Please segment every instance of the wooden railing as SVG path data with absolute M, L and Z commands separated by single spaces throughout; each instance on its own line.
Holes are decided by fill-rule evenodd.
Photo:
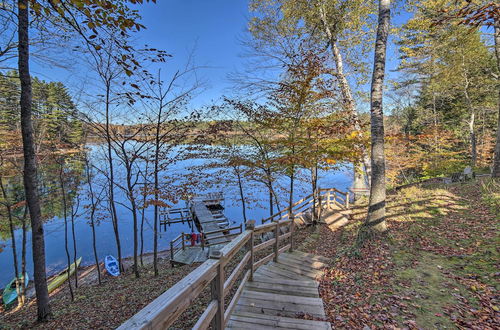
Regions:
M 292 220 L 273 222 L 255 227 L 255 221 L 249 221 L 246 225 L 246 229 L 233 240 L 220 250 L 211 251 L 209 259 L 165 292 L 127 321 L 121 325 L 118 329 L 165 329 L 174 323 L 179 317 L 200 295 L 206 287 L 211 286 L 211 300 L 193 328 L 198 329 L 206 329 L 211 325 L 213 329 L 221 329 L 225 327 L 247 281 L 253 281 L 253 272 L 259 266 L 273 259 L 277 261 L 280 254 L 293 249 L 293 229 L 294 225 Z M 225 267 L 231 262 L 236 263 L 236 257 L 241 255 L 241 250 L 246 247 L 246 251 L 241 259 L 229 274 L 225 275 Z M 225 298 L 231 293 L 234 286 L 242 274 L 243 276 L 226 309 Z M 272 247 L 273 252 L 255 261 L 256 253 Z M 265 232 L 274 232 L 274 238 L 264 241 L 259 239 Z M 280 247 L 280 243 L 289 238 L 289 243 Z
M 171 241 L 170 244 L 170 256 L 172 261 L 175 253 L 175 252 L 181 249 L 184 250 L 186 245 L 186 243 L 190 242 L 190 238 L 189 240 L 190 235 L 183 232 L 178 236 Z
M 220 240 L 218 243 L 218 240 L 223 239 L 230 239 L 241 234 L 243 230 L 242 223 L 238 226 L 230 227 L 212 231 L 204 232 L 202 233 L 202 237 L 204 237 L 205 246 L 211 246 L 215 245 L 220 244 Z M 231 231 L 236 231 L 232 233 L 231 232 Z
M 221 244 L 213 241 L 218 239 L 225 238 L 229 239 L 239 235 L 242 233 L 242 224 L 238 225 L 240 226 L 236 226 L 208 232 L 202 232 L 200 242 L 195 243 L 195 246 L 199 246 L 203 249 L 210 246 Z M 175 253 L 180 250 L 184 250 L 186 248 L 186 244 L 191 247 L 191 235 L 183 232 L 175 238 L 170 242 L 170 260 L 173 261 Z M 236 231 L 235 233 L 231 233 L 231 231 Z M 215 237 L 214 235 L 221 233 Z M 212 240 L 212 243 L 209 241 Z
M 316 195 L 316 206 L 325 205 L 329 208 L 334 204 L 344 209 L 349 209 L 349 198 L 350 200 L 349 192 L 343 192 L 335 188 L 324 188 L 322 189 L 318 189 Z M 261 220 L 263 224 L 272 221 L 281 221 L 286 220 L 312 207 L 314 200 L 314 194 L 310 194 L 288 207 L 269 217 Z

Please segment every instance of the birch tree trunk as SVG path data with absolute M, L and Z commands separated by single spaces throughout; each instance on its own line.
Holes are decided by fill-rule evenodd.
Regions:
M 497 61 L 498 73 L 497 81 L 498 97 L 498 123 L 496 141 L 494 155 L 494 159 L 492 169 L 492 177 L 496 178 L 500 178 L 500 19 L 497 18 L 495 21 L 495 52 Z
M 342 55 L 338 47 L 336 35 L 335 37 L 332 32 L 328 23 L 324 7 L 324 3 L 319 7 L 321 20 L 327 37 L 329 41 L 336 69 L 336 76 L 338 80 L 341 93 L 345 108 L 351 113 L 355 122 L 355 126 L 356 130 L 360 130 L 359 119 L 358 112 L 357 114 L 355 101 L 352 95 L 352 91 L 344 71 L 344 67 Z M 371 166 L 369 156 L 367 151 L 363 146 L 363 158 L 362 163 L 354 164 L 354 172 L 365 173 L 368 182 L 370 185 Z M 364 166 L 364 172 L 363 170 L 363 164 Z
M 387 41 L 389 32 L 390 16 L 390 0 L 380 0 L 379 5 L 379 12 L 378 25 L 375 48 L 374 65 L 371 88 L 371 168 L 372 166 L 370 196 L 368 214 L 366 221 L 366 226 L 373 230 L 384 232 L 387 228 L 385 217 L 386 189 L 385 168 L 383 106 L 382 107 L 383 98 L 383 88 L 385 72 L 386 55 Z
M 23 144 L 24 162 L 24 175 L 23 173 L 26 200 L 28 205 L 32 230 L 32 243 L 34 270 L 34 277 L 37 306 L 37 315 L 39 321 L 47 321 L 51 316 L 51 309 L 49 299 L 46 277 L 45 252 L 45 247 L 43 225 L 39 198 L 34 136 L 32 120 L 32 90 L 29 63 L 29 7 L 28 0 L 18 0 L 18 67 L 21 86 L 20 106 L 21 110 L 21 127 Z

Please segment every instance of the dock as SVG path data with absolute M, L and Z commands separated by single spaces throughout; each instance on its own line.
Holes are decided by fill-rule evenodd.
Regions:
M 223 233 L 222 229 L 219 225 L 222 219 L 214 217 L 214 216 L 207 206 L 203 201 L 197 201 L 192 203 L 191 207 L 191 211 L 195 222 L 199 228 L 199 232 L 204 233 L 205 243 L 210 245 L 219 244 L 225 244 L 231 241 L 231 238 Z
M 171 264 L 190 264 L 207 260 L 211 249 L 220 249 L 228 243 L 242 232 L 242 225 L 230 227 L 230 221 L 223 215 L 223 193 L 211 193 L 209 194 L 196 196 L 189 201 L 189 208 L 180 210 L 176 209 L 173 211 L 180 215 L 176 219 L 181 219 L 186 222 L 189 214 L 189 221 L 192 221 L 200 233 L 201 239 L 197 240 L 196 244 L 192 245 L 191 240 L 191 233 L 182 233 L 170 242 L 171 260 Z

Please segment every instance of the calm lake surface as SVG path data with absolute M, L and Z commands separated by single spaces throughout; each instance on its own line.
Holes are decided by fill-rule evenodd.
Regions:
M 180 161 L 168 167 L 160 176 L 177 184 L 189 184 L 196 181 L 196 191 L 203 193 L 214 191 L 223 191 L 225 198 L 225 215 L 236 225 L 243 222 L 241 205 L 237 186 L 226 181 L 232 175 L 230 170 L 205 170 L 197 174 L 203 176 L 203 180 L 195 180 L 188 174 L 193 173 L 192 168 L 213 161 L 209 159 L 195 158 Z M 50 215 L 44 225 L 45 235 L 47 271 L 52 275 L 67 266 L 65 249 L 64 220 L 55 174 L 41 173 L 41 185 L 46 191 L 47 198 L 44 199 L 44 206 L 51 209 Z M 78 173 L 81 177 L 76 191 L 72 191 L 71 202 L 75 205 L 79 202 L 79 208 L 75 220 L 77 255 L 83 257 L 82 265 L 94 264 L 91 227 L 89 223 L 89 210 L 84 207 L 89 204 L 88 189 L 85 177 L 85 172 L 82 168 Z M 133 228 L 132 215 L 127 208 L 128 202 L 125 193 L 116 187 L 117 209 L 123 256 L 131 256 L 133 252 Z M 262 185 L 245 182 L 245 193 L 250 196 L 247 205 L 247 219 L 254 219 L 258 222 L 269 215 L 266 188 Z M 102 220 L 96 225 L 97 247 L 99 258 L 102 261 L 105 255 L 117 255 L 112 224 L 107 213 L 103 212 Z M 14 276 L 12 246 L 9 232 L 3 232 L 0 241 L 0 287 L 5 286 Z M 320 171 L 319 180 L 319 187 L 335 187 L 344 191 L 351 186 L 352 178 L 350 166 L 339 170 Z M 165 232 L 161 228 L 159 240 L 159 250 L 168 249 L 170 241 L 182 232 L 191 232 L 188 223 L 169 226 Z M 153 252 L 153 206 L 145 208 L 144 241 L 144 252 Z M 310 193 L 310 185 L 306 180 L 309 176 L 309 172 L 303 170 L 302 179 L 295 184 L 295 201 Z M 90 146 L 89 158 L 96 167 L 105 168 L 102 146 Z M 31 247 L 31 231 L 27 235 L 27 270 L 31 280 L 33 277 L 33 269 Z M 276 189 L 281 198 L 280 204 L 285 205 L 287 196 L 285 190 L 289 184 L 288 178 L 278 178 L 278 183 L 283 189 Z M 118 165 L 119 160 L 115 160 L 117 185 L 125 185 L 124 171 Z M 22 231 L 18 228 L 15 232 L 20 269 Z M 94 191 L 101 191 L 99 181 L 104 179 L 96 170 Z M 69 223 L 68 234 L 70 256 L 73 256 L 73 243 Z M 186 202 L 182 201 L 177 204 L 183 207 Z M 71 208 L 68 212 L 68 223 L 70 220 Z M 41 169 L 48 172 L 52 169 Z M 22 182 L 20 177 L 16 182 Z

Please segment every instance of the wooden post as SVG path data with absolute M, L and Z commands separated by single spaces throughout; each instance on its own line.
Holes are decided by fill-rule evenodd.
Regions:
M 330 199 L 331 195 L 330 197 L 331 194 L 330 190 L 328 190 L 326 195 L 327 201 L 326 205 L 327 209 L 330 209 Z
M 202 232 L 200 233 L 201 237 L 201 245 L 203 251 L 205 247 L 205 234 Z
M 278 260 L 279 242 L 279 225 L 280 225 L 278 221 L 276 221 L 275 231 L 274 229 L 275 235 L 274 254 L 274 261 L 277 262 Z
M 290 250 L 288 251 L 293 252 L 294 250 L 294 226 L 295 228 L 294 220 L 294 216 L 292 212 L 291 215 L 290 232 Z
M 250 259 L 248 263 L 248 267 L 250 271 L 249 281 L 253 281 L 254 266 L 254 238 L 255 220 L 249 220 L 245 225 L 245 229 L 248 230 L 252 230 L 251 235 L 249 240 L 247 249 L 250 251 Z
M 174 263 L 173 259 L 174 261 L 174 252 L 173 243 L 171 240 L 170 245 L 170 256 L 171 258 L 170 260 L 172 267 Z
M 346 198 L 345 203 L 346 209 L 349 209 L 350 205 L 349 206 L 350 200 L 349 202 L 350 198 L 350 194 L 347 190 L 346 194 Z
M 211 259 L 218 259 L 219 261 L 217 268 L 217 275 L 213 280 L 211 284 L 211 294 L 212 300 L 217 300 L 218 307 L 217 312 L 212 321 L 212 329 L 223 329 L 225 324 L 224 315 L 225 302 L 224 295 L 224 283 L 225 279 L 224 270 L 224 257 L 219 250 L 212 250 L 209 257 Z
M 185 250 L 185 234 L 183 231 L 181 234 L 182 248 L 182 250 Z
M 321 195 L 318 190 L 317 200 L 318 202 L 319 208 L 317 210 L 317 215 L 316 219 L 318 223 L 321 221 L 322 212 L 323 208 L 322 204 Z

